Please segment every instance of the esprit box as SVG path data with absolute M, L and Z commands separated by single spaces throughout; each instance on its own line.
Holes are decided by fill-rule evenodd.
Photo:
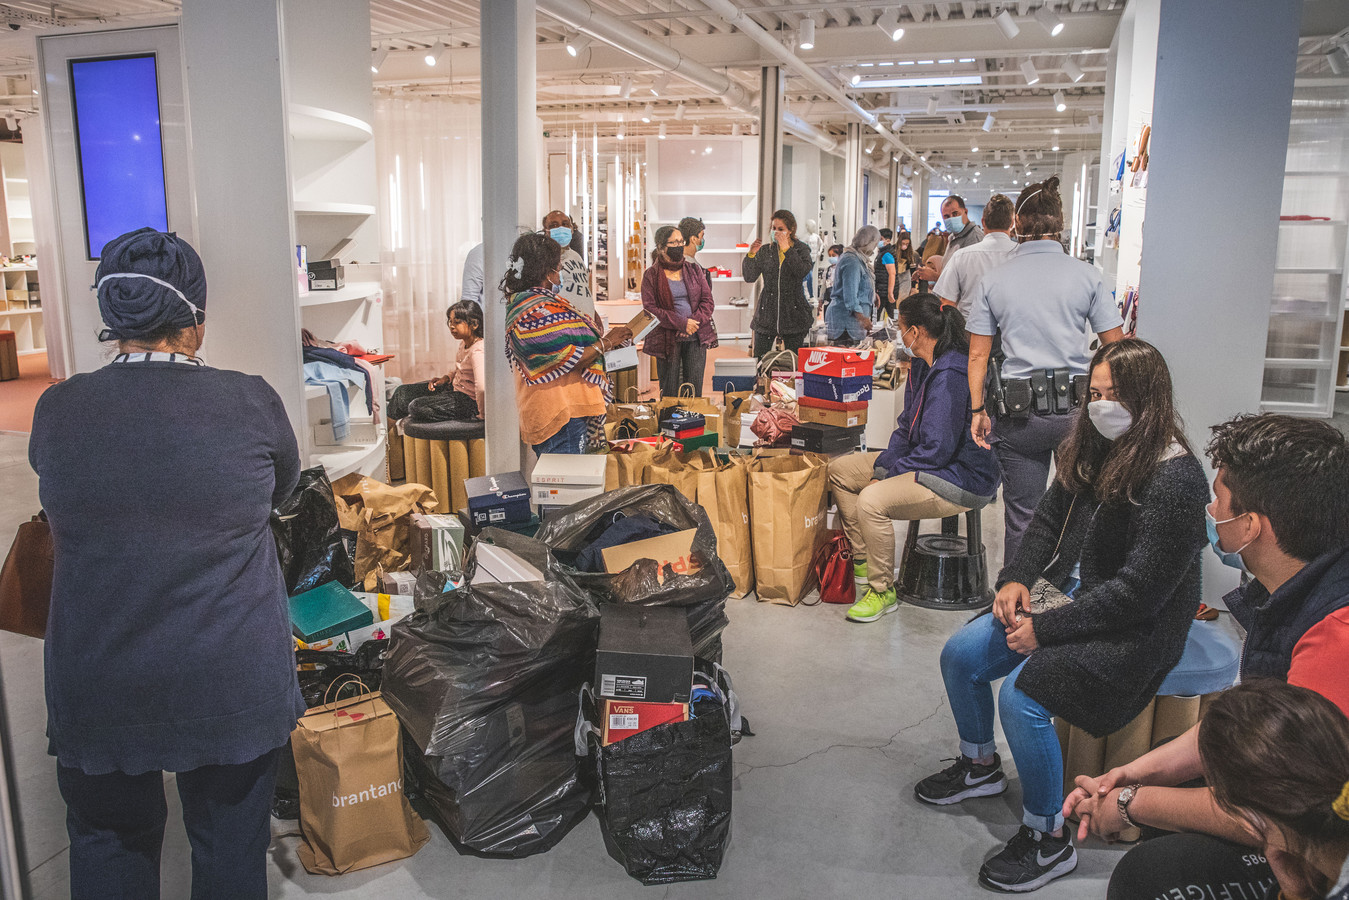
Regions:
M 497 526 L 527 522 L 532 518 L 529 503 L 530 490 L 521 472 L 511 472 L 498 475 L 489 475 L 466 479 L 465 486 L 468 502 L 468 510 L 473 524 L 479 527 L 489 525 Z
M 532 494 L 534 502 L 539 505 L 556 506 L 567 506 L 603 494 L 607 457 L 602 454 L 545 454 L 539 457 L 532 474 Z
M 465 537 L 465 528 L 456 516 L 441 514 L 426 514 L 414 513 L 410 520 L 411 530 L 410 537 L 412 570 L 417 572 L 457 570 L 461 568 Z
M 847 348 L 819 347 L 817 348 L 803 348 L 798 351 L 798 368 L 804 375 L 824 375 L 842 378 L 848 378 L 864 376 L 869 377 L 873 374 L 874 355 L 873 351 L 860 351 Z
M 845 453 L 857 450 L 865 432 L 865 425 L 848 428 L 841 428 L 813 423 L 802 423 L 793 427 L 791 437 L 791 445 L 794 449 L 831 455 Z
M 662 724 L 688 721 L 689 703 L 653 703 L 606 699 L 601 701 L 602 727 L 602 744 L 606 746 Z
M 607 699 L 661 703 L 689 703 L 692 685 L 693 655 L 686 613 L 678 608 L 604 604 L 600 608 L 601 613 L 594 685 L 598 697 Z
M 288 599 L 289 611 L 294 635 L 307 644 L 373 624 L 375 614 L 349 590 L 336 582 L 330 582 Z
M 873 383 L 870 375 L 843 378 L 811 374 L 804 374 L 802 389 L 798 401 L 803 397 L 841 403 L 864 403 L 871 398 L 873 391 Z
M 801 404 L 798 408 L 798 418 L 803 423 L 815 423 L 843 428 L 851 428 L 859 426 L 865 426 L 867 422 L 867 411 L 865 407 L 854 410 L 839 410 L 823 408 Z

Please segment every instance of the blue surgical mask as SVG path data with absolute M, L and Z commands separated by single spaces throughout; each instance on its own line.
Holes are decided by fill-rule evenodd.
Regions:
M 943 223 L 948 231 L 954 234 L 960 232 L 965 227 L 962 217 L 960 215 L 949 217 L 943 219 Z
M 1224 565 L 1245 571 L 1245 566 L 1240 553 L 1252 542 L 1248 542 L 1236 551 L 1225 551 L 1219 546 L 1220 538 L 1217 532 L 1218 525 L 1233 521 L 1242 516 L 1236 516 L 1222 520 L 1216 520 L 1210 511 L 1206 508 L 1205 512 L 1207 533 L 1210 544 Z
M 898 348 L 900 349 L 911 358 L 916 358 L 916 354 L 911 346 L 907 344 L 904 335 L 907 329 L 897 332 L 897 340 Z
M 554 241 L 561 246 L 569 246 L 572 239 L 573 233 L 571 228 L 563 226 L 558 226 L 550 229 L 549 234 Z
M 838 256 L 829 256 L 828 259 L 829 265 L 833 266 L 838 264 L 839 258 Z

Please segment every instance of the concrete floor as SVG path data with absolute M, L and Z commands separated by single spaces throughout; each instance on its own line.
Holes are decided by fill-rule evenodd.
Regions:
M 294 823 L 277 823 L 270 878 L 272 897 L 524 898 L 715 897 L 846 898 L 987 897 L 975 878 L 979 865 L 1016 831 L 1020 818 L 1020 789 L 1014 772 L 1007 794 L 947 808 L 924 807 L 913 798 L 912 785 L 956 754 L 954 728 L 937 669 L 939 648 L 966 616 L 906 606 L 871 626 L 847 623 L 839 606 L 784 608 L 745 600 L 729 602 L 724 658 L 757 734 L 737 745 L 732 842 L 717 880 L 645 889 L 606 854 L 595 818 L 584 820 L 552 852 L 522 860 L 485 860 L 459 855 L 434 826 L 431 841 L 413 858 L 337 878 L 308 875 L 295 858 L 298 838 L 282 834 Z M 69 896 L 63 804 L 56 789 L 54 761 L 45 753 L 41 642 L 0 632 L 0 666 L 16 768 L 25 848 L 35 900 Z M 8 548 L 15 526 L 38 509 L 36 477 L 26 463 L 26 437 L 0 434 L 0 540 Z M 1078 871 L 1037 892 L 1044 899 L 1100 897 L 1122 849 L 1092 842 L 1081 848 Z M 171 777 L 167 776 L 170 822 L 163 855 L 164 897 L 189 896 L 189 850 Z M 1001 511 L 993 508 L 985 516 L 985 539 L 995 572 L 1001 558 Z

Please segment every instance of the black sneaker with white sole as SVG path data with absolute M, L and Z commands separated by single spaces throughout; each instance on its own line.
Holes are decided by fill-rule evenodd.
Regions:
M 999 795 L 1007 790 L 1007 779 L 1001 768 L 1000 758 L 995 754 L 992 765 L 981 765 L 963 755 L 951 766 L 938 773 L 923 779 L 915 787 L 915 797 L 922 802 L 935 805 L 949 805 L 974 797 Z
M 984 863 L 979 872 L 979 882 L 986 887 L 1003 892 L 1029 892 L 1039 889 L 1051 881 L 1072 871 L 1077 866 L 1077 856 L 1069 827 L 1064 828 L 1062 837 L 1057 838 L 1024 825 L 1001 851 Z

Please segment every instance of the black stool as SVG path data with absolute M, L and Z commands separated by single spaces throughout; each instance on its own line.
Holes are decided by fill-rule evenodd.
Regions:
M 434 490 L 437 498 L 436 512 L 449 514 L 468 505 L 464 483 L 467 478 L 485 475 L 485 459 L 484 424 L 481 420 L 460 421 L 413 422 L 410 416 L 402 421 L 405 480 L 426 485 Z
M 920 520 L 911 520 L 901 559 L 901 571 L 896 585 L 898 599 L 924 608 L 968 611 L 991 606 L 995 593 L 989 588 L 986 556 L 981 537 L 981 510 L 992 498 L 965 512 L 966 537 L 959 536 L 959 515 L 942 518 L 942 533 L 919 536 Z

